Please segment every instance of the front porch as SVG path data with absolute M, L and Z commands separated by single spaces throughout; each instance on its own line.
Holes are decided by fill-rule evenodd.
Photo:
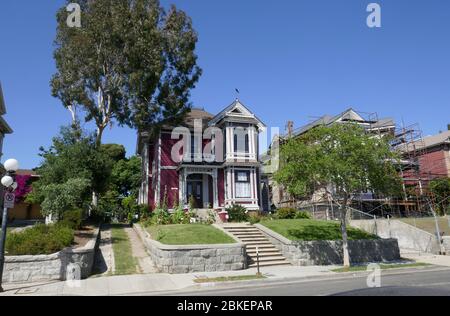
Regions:
M 190 199 L 193 198 L 195 204 L 195 208 L 200 209 L 218 209 L 222 207 L 219 202 L 218 185 L 218 168 L 195 166 L 197 167 L 184 167 L 179 170 L 179 196 L 180 204 L 187 208 L 190 206 Z

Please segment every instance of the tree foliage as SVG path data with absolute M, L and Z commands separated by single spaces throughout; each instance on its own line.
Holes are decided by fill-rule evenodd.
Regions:
M 105 191 L 108 185 L 111 172 L 113 166 L 113 162 L 104 151 L 97 149 L 95 142 L 95 136 L 87 134 L 78 128 L 70 127 L 63 127 L 59 135 L 53 139 L 52 146 L 48 149 L 41 148 L 41 156 L 43 160 L 37 172 L 40 176 L 39 180 L 33 183 L 33 191 L 26 197 L 29 202 L 41 204 L 45 215 L 53 214 L 58 215 L 65 211 L 69 211 L 75 208 L 86 208 L 89 203 L 90 196 L 93 192 L 101 192 Z
M 299 137 L 290 140 L 281 147 L 281 167 L 275 176 L 277 181 L 285 186 L 292 195 L 299 197 L 309 197 L 315 190 L 331 188 L 336 198 L 351 198 L 352 194 L 371 191 L 378 193 L 388 194 L 397 193 L 399 189 L 399 179 L 395 163 L 398 158 L 397 154 L 391 151 L 388 141 L 368 134 L 359 126 L 351 124 L 336 124 L 328 127 L 318 127 Z
M 145 129 L 169 122 L 175 122 L 181 119 L 190 107 L 189 96 L 201 74 L 201 70 L 197 65 L 197 58 L 195 51 L 197 35 L 188 16 L 173 6 L 166 12 L 160 5 L 158 0 L 79 0 L 82 13 L 82 28 L 70 28 L 66 22 L 68 14 L 64 6 L 57 14 L 58 28 L 55 42 L 56 48 L 54 54 L 57 70 L 51 81 L 53 95 L 61 100 L 64 106 L 73 112 L 80 107 L 87 121 L 94 121 L 97 127 L 97 146 L 101 143 L 102 135 L 106 127 L 116 121 L 120 124 L 140 129 Z
M 388 194 L 397 193 L 400 187 L 399 179 L 395 165 L 397 154 L 391 151 L 388 140 L 368 134 L 364 129 L 355 124 L 335 124 L 331 126 L 318 126 L 300 137 L 291 139 L 281 147 L 281 164 L 280 169 L 275 175 L 276 180 L 281 184 L 293 195 L 299 197 L 310 197 L 315 191 L 320 189 L 324 190 L 337 201 L 341 202 L 341 228 L 344 244 L 344 265 L 349 266 L 350 264 L 346 223 L 347 217 L 347 206 L 356 194 L 363 192 L 371 192 Z
M 431 181 L 429 185 L 430 190 L 434 197 L 434 199 L 438 213 L 442 215 L 446 214 L 446 213 L 450 212 L 450 178 L 442 178 L 440 179 L 436 179 Z

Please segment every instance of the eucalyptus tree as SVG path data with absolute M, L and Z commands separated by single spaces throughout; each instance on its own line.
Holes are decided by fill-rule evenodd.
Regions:
M 116 123 L 138 129 L 151 129 L 166 123 L 179 122 L 190 108 L 190 93 L 199 79 L 202 71 L 197 64 L 196 46 L 198 39 L 190 18 L 182 11 L 173 6 L 167 11 L 161 6 L 158 0 L 80 0 L 81 18 L 81 27 L 74 27 L 66 22 L 69 14 L 64 6 L 57 13 L 57 32 L 54 55 L 57 71 L 51 79 L 52 92 L 72 114 L 73 121 L 78 122 L 78 115 L 82 112 L 85 121 L 93 121 L 97 127 L 96 141 L 98 147 L 101 143 L 103 134 L 106 128 Z

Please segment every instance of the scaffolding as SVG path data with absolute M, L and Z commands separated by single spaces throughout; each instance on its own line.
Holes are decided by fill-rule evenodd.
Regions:
M 403 121 L 401 125 L 396 124 L 393 119 L 380 119 L 377 112 L 365 112 L 352 110 L 363 120 L 350 118 L 340 121 L 344 123 L 355 123 L 364 128 L 366 132 L 378 138 L 383 138 L 387 137 L 390 141 L 391 149 L 400 154 L 400 161 L 398 169 L 402 184 L 402 194 L 398 196 L 386 196 L 375 193 L 362 193 L 354 199 L 353 207 L 371 216 L 384 217 L 427 217 L 431 215 L 429 206 L 434 204 L 435 200 L 428 188 L 429 182 L 438 176 L 429 172 L 424 172 L 421 167 L 421 160 L 428 151 L 424 140 L 422 131 L 418 123 L 406 126 Z M 289 207 L 294 207 L 305 210 L 310 210 L 317 218 L 334 218 L 336 207 L 326 196 L 318 200 L 316 195 L 309 201 L 299 201 L 293 198 L 288 194 L 281 194 L 280 206 Z M 293 124 L 290 120 L 286 127 L 286 133 L 282 138 L 287 139 L 295 136 L 301 129 L 294 130 Z M 322 121 L 323 117 L 309 123 L 311 128 L 315 126 L 314 122 Z M 435 167 L 431 166 L 430 171 Z M 326 123 L 322 122 L 317 125 Z

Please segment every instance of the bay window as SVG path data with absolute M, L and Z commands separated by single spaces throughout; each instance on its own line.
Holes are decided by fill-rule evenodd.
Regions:
M 248 171 L 237 171 L 236 174 L 236 182 L 235 186 L 236 198 L 251 198 L 251 189 L 250 172 Z

